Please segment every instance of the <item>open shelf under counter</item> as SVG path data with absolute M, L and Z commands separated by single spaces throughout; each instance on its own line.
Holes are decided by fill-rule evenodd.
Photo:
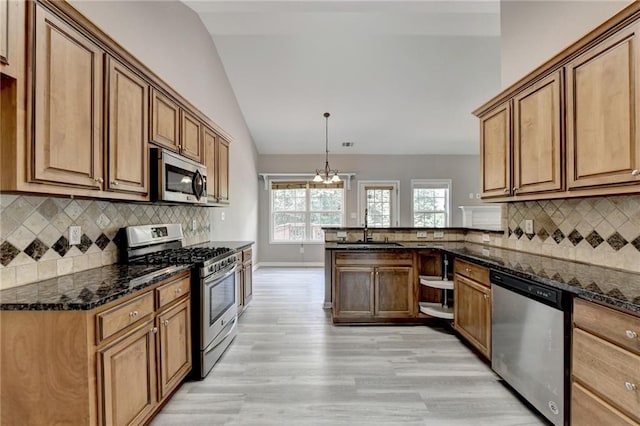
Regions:
M 419 308 L 421 313 L 431 316 L 444 319 L 454 319 L 453 307 L 444 306 L 439 303 L 425 302 L 419 302 Z
M 420 275 L 419 280 L 421 285 L 434 288 L 445 290 L 453 290 L 454 287 L 453 280 L 445 280 L 440 276 L 436 276 Z

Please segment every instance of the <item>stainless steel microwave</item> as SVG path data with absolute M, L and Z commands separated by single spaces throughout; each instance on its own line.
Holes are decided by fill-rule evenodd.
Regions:
M 151 195 L 153 201 L 177 202 L 207 205 L 206 174 L 206 167 L 182 156 L 162 148 L 151 148 L 150 152 L 151 164 Z

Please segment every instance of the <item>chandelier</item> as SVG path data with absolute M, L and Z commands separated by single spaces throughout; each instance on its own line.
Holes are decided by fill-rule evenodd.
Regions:
M 325 121 L 325 154 L 326 152 L 325 161 L 325 165 L 324 169 L 316 169 L 316 174 L 312 182 L 322 182 L 325 184 L 340 182 L 341 180 L 338 174 L 338 169 L 331 169 L 329 165 L 328 158 L 328 120 L 330 113 L 326 112 L 324 113 Z

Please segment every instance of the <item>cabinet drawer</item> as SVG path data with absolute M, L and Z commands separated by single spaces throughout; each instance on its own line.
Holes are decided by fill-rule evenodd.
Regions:
M 640 354 L 640 318 L 636 317 L 605 307 L 579 299 L 574 299 L 574 322 L 576 326 L 602 337 L 638 354 Z
M 571 415 L 571 424 L 574 426 L 600 426 L 604 425 L 611 426 L 632 426 L 638 424 L 595 395 L 576 383 L 573 383 L 572 388 Z
M 454 272 L 458 274 L 462 275 L 486 286 L 490 288 L 489 270 L 486 268 L 459 259 L 455 259 L 454 264 Z
M 100 313 L 96 315 L 97 329 L 97 333 L 98 343 L 104 340 L 151 314 L 154 312 L 154 304 L 152 292 L 148 292 L 127 302 L 106 311 Z
M 186 277 L 170 282 L 155 289 L 157 304 L 158 309 L 159 309 L 165 306 L 189 293 L 190 289 L 190 277 L 187 275 Z
M 244 262 L 248 261 L 252 259 L 252 249 L 245 249 L 242 253 L 242 261 Z
M 634 354 L 582 330 L 574 328 L 573 333 L 573 378 L 591 389 L 604 399 L 627 414 L 633 417 L 636 421 L 640 421 L 640 356 Z

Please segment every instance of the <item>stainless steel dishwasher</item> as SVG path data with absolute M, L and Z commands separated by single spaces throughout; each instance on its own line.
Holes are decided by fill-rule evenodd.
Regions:
M 568 423 L 569 346 L 570 342 L 569 325 L 569 308 L 570 298 L 560 290 L 497 271 L 490 271 L 492 287 L 492 369 L 498 374 L 554 425 L 562 425 Z

